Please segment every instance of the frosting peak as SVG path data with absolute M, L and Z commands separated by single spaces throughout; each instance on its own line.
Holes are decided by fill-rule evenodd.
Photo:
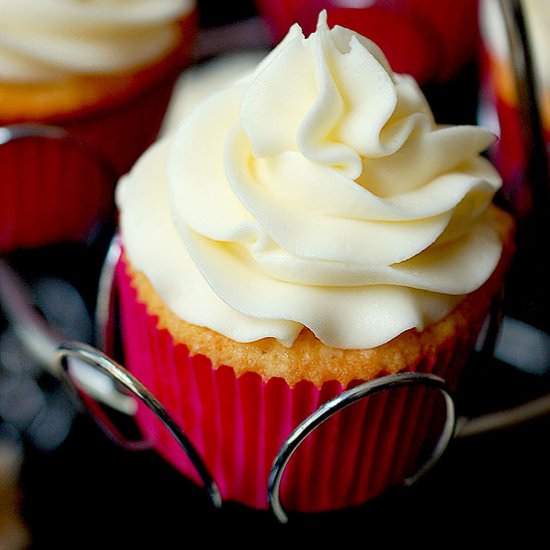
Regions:
M 378 46 L 344 27 L 329 28 L 322 13 L 316 32 L 305 38 L 297 25 L 249 76 L 211 96 L 184 118 L 176 131 L 154 147 L 123 180 L 117 192 L 123 238 L 132 264 L 146 274 L 173 311 L 188 322 L 206 326 L 240 342 L 273 336 L 290 346 L 302 328 L 307 327 L 323 342 L 341 348 L 364 348 L 378 345 L 413 327 L 421 328 L 445 315 L 462 296 L 476 289 L 490 276 L 500 256 L 501 245 L 486 210 L 501 182 L 494 168 L 478 154 L 489 146 L 494 136 L 480 127 L 439 127 L 414 79 L 393 73 Z

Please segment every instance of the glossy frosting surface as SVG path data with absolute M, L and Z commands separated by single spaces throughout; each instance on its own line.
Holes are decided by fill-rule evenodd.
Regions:
M 487 209 L 501 182 L 496 170 L 480 155 L 494 139 L 487 130 L 471 126 L 439 127 L 414 79 L 393 73 L 376 45 L 346 28 L 328 26 L 322 13 L 315 33 L 305 38 L 298 26 L 246 77 L 210 96 L 180 121 L 177 129 L 149 150 L 119 185 L 117 194 L 123 243 L 134 268 L 145 273 L 161 297 L 178 316 L 191 323 L 208 327 L 242 343 L 273 336 L 289 347 L 305 326 L 326 344 L 341 348 L 367 348 L 386 342 L 411 327 L 422 328 L 446 315 L 462 296 L 476 289 L 490 276 L 500 258 L 501 246 Z

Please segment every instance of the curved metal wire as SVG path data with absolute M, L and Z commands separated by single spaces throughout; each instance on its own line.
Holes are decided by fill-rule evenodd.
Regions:
M 100 274 L 97 295 L 95 313 L 95 327 L 96 345 L 105 353 L 112 354 L 114 347 L 115 329 L 114 325 L 115 309 L 115 271 L 121 256 L 122 250 L 119 234 L 115 234 L 110 242 Z
M 62 340 L 62 335 L 58 334 L 36 310 L 34 302 L 31 297 L 30 293 L 17 273 L 6 260 L 0 257 L 0 308 L 5 314 L 7 320 L 13 328 L 17 336 L 25 348 L 42 366 L 45 370 L 56 376 L 60 375 L 55 356 L 56 348 Z
M 81 361 L 105 375 L 121 386 L 145 405 L 161 422 L 175 439 L 191 462 L 202 480 L 209 497 L 214 507 L 220 508 L 222 504 L 221 494 L 218 487 L 199 454 L 184 432 L 150 391 L 136 378 L 120 365 L 92 346 L 76 342 L 62 343 L 58 348 L 57 355 L 61 367 L 65 375 L 65 379 L 73 390 L 78 389 L 78 385 L 72 382 L 70 370 L 70 359 L 76 359 Z M 102 429 L 106 431 L 109 436 L 126 447 L 141 449 L 145 444 L 141 441 L 127 441 L 110 422 L 105 422 L 105 418 L 97 416 L 97 410 L 92 410 L 88 408 Z
M 66 131 L 60 127 L 42 124 L 32 124 L 22 123 L 20 124 L 14 124 L 0 127 L 0 145 L 8 143 L 20 138 L 37 137 L 56 139 L 65 139 L 68 135 L 67 131 Z
M 7 261 L 0 257 L 0 307 L 24 348 L 36 359 L 43 369 L 59 379 L 62 375 L 57 358 L 57 347 L 67 339 L 51 326 L 40 312 L 33 300 L 30 291 L 16 271 Z M 128 396 L 117 391 L 113 384 L 99 383 L 99 377 L 92 378 L 87 377 L 79 379 L 79 386 L 95 399 L 123 413 L 131 415 L 134 411 L 133 402 Z
M 347 390 L 325 403 L 297 426 L 282 445 L 273 462 L 268 481 L 268 498 L 269 504 L 276 518 L 283 524 L 289 520 L 280 500 L 280 486 L 283 474 L 292 455 L 311 433 L 323 423 L 341 410 L 366 397 L 382 391 L 404 386 L 419 385 L 435 388 L 443 395 L 445 404 L 446 417 L 442 432 L 432 454 L 418 469 L 416 473 L 405 480 L 405 484 L 410 485 L 427 472 L 439 459 L 447 447 L 453 436 L 456 420 L 455 415 L 454 402 L 442 379 L 434 375 L 426 373 L 410 372 L 390 375 L 369 381 Z
M 114 383 L 102 390 L 85 384 L 77 377 L 73 384 L 98 401 L 132 416 L 132 408 L 116 406 L 121 400 L 135 402 L 128 392 L 149 405 L 154 414 L 159 414 L 159 419 L 172 428 L 177 440 L 190 448 L 185 436 L 154 396 L 122 367 L 100 351 L 84 344 L 65 344 L 61 335 L 51 332 L 44 320 L 36 311 L 20 277 L 0 258 L 0 304 L 7 312 L 10 323 L 18 326 L 18 333 L 27 335 L 23 343 L 43 353 L 48 350 L 46 354 L 48 367 L 51 372 L 59 376 L 61 369 L 56 363 L 59 359 L 58 354 L 52 362 L 52 353 L 78 357 L 94 368 L 111 382 L 116 381 L 125 387 L 126 392 L 121 392 Z M 271 473 L 268 497 L 278 517 L 284 521 L 285 515 L 278 494 L 280 479 L 291 455 L 300 443 L 317 425 L 342 408 L 366 395 L 387 388 L 379 385 L 390 383 L 388 387 L 405 383 L 434 383 L 438 385 L 441 381 L 434 382 L 418 381 L 418 373 L 396 375 L 395 380 L 381 378 L 357 387 L 327 404 L 310 417 L 307 424 L 297 428 L 281 448 Z M 473 418 L 457 418 L 454 437 L 467 437 L 515 425 L 546 414 L 550 413 L 550 395 L 513 408 Z M 113 281 L 116 263 L 120 257 L 120 243 L 116 237 L 112 243 L 105 268 L 102 274 L 103 302 L 108 305 L 104 321 L 113 313 L 112 303 L 114 288 Z M 447 443 L 449 429 L 448 425 L 438 448 L 434 449 L 434 454 L 426 465 L 420 469 L 417 475 L 421 475 L 438 459 Z M 486 354 L 494 348 L 494 329 L 490 328 L 488 342 L 482 348 Z M 221 499 L 217 490 L 210 488 L 211 499 L 218 503 Z M 500 310 L 495 307 L 496 318 L 495 322 L 499 322 Z M 212 479 L 207 476 L 209 488 Z M 121 399 L 113 399 L 113 393 Z M 140 445 L 131 444 L 134 448 Z

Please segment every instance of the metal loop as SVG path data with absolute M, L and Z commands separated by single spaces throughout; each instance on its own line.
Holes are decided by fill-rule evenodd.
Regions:
M 0 256 L 0 307 L 21 343 L 28 353 L 39 362 L 43 369 L 58 379 L 63 375 L 60 369 L 56 354 L 59 345 L 66 340 L 66 336 L 51 326 L 40 312 L 32 297 L 31 292 L 14 268 Z M 121 412 L 129 415 L 133 413 L 133 400 L 126 395 L 117 391 L 113 384 L 99 383 L 99 376 L 79 380 L 80 387 L 84 388 L 88 394 L 97 400 Z
M 282 445 L 272 465 L 268 481 L 268 498 L 269 504 L 276 518 L 282 523 L 286 523 L 289 519 L 280 501 L 280 486 L 283 474 L 290 459 L 297 449 L 314 430 L 331 417 L 343 409 L 368 396 L 382 391 L 398 387 L 413 385 L 423 385 L 435 388 L 443 395 L 446 409 L 446 417 L 444 427 L 431 456 L 418 468 L 417 472 L 404 481 L 406 485 L 410 485 L 427 472 L 439 459 L 447 447 L 453 436 L 456 424 L 454 402 L 442 379 L 429 373 L 407 372 L 389 375 L 366 382 L 343 392 L 320 407 L 297 426 Z
M 57 355 L 61 368 L 65 375 L 65 379 L 73 389 L 78 390 L 78 386 L 73 383 L 69 371 L 69 358 L 79 359 L 120 385 L 132 395 L 144 404 L 160 421 L 168 430 L 183 450 L 193 465 L 202 480 L 213 506 L 220 509 L 222 502 L 220 491 L 199 454 L 193 445 L 182 430 L 152 393 L 137 379 L 120 365 L 95 348 L 78 342 L 72 343 L 62 343 L 58 348 Z M 121 440 L 120 434 L 113 430 L 113 426 L 105 423 L 101 417 L 94 415 L 101 428 L 116 440 Z M 142 448 L 139 442 L 126 442 L 132 447 Z
M 60 127 L 42 124 L 37 124 L 20 123 L 0 127 L 0 145 L 3 145 L 19 139 L 37 137 L 51 139 L 65 139 L 68 134 L 65 130 Z
M 99 279 L 95 312 L 95 326 L 96 344 L 102 351 L 108 355 L 112 355 L 114 350 L 115 326 L 114 320 L 116 296 L 115 277 L 116 268 L 121 257 L 122 249 L 120 237 L 118 233 L 113 236 L 109 246 L 107 252 L 101 271 Z

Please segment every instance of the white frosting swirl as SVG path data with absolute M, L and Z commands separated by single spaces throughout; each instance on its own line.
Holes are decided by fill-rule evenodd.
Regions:
M 479 155 L 494 139 L 487 130 L 471 126 L 438 127 L 418 86 L 410 77 L 393 74 L 380 50 L 368 40 L 340 26 L 329 29 L 322 15 L 316 32 L 305 39 L 298 25 L 259 65 L 254 73 L 206 99 L 183 119 L 176 131 L 149 150 L 117 188 L 122 238 L 133 266 L 147 275 L 162 298 L 179 317 L 244 342 L 271 336 L 290 346 L 304 326 L 326 344 L 342 348 L 366 348 L 382 344 L 413 326 L 420 329 L 445 315 L 463 295 L 476 289 L 489 277 L 500 258 L 501 245 L 486 210 L 501 181 L 495 169 Z
M 0 80 L 28 82 L 53 80 L 72 74 L 105 74 L 138 67 L 152 62 L 175 45 L 178 35 L 176 21 L 191 11 L 195 4 L 194 0 L 0 0 Z

